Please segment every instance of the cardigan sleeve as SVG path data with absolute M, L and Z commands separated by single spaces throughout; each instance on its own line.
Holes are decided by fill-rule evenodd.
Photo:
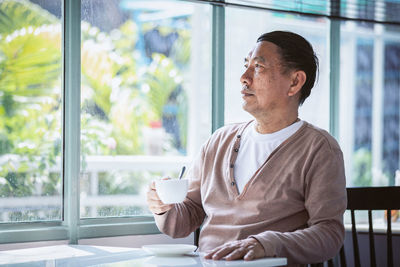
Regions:
M 161 215 L 154 215 L 156 224 L 160 231 L 174 238 L 181 238 L 189 235 L 201 225 L 205 217 L 205 213 L 202 206 L 201 199 L 200 184 L 201 186 L 202 173 L 206 144 L 205 144 L 198 155 L 193 162 L 191 167 L 188 171 L 187 176 L 189 180 L 189 188 L 187 196 L 183 202 L 175 204 L 172 209 Z
M 266 255 L 270 257 L 286 257 L 289 264 L 295 263 L 305 264 L 322 262 L 331 258 L 337 254 L 343 243 L 344 237 L 343 215 L 347 204 L 346 187 L 343 158 L 340 148 L 336 147 L 324 146 L 326 147 L 316 151 L 311 161 L 311 165 L 306 173 L 304 193 L 305 201 L 305 209 L 307 210 L 309 217 L 306 228 L 290 232 L 267 231 L 251 236 L 255 238 L 263 245 Z

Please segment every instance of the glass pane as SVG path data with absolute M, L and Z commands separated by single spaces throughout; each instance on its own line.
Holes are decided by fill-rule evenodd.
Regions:
M 383 62 L 381 66 L 383 69 L 383 81 L 383 124 L 381 129 L 383 137 L 382 144 L 382 161 L 381 165 L 383 174 L 387 177 L 389 185 L 394 186 L 392 185 L 400 186 L 400 171 L 398 171 L 399 167 L 400 153 L 400 138 L 399 134 L 400 124 L 400 37 L 396 40 L 391 40 L 389 39 L 384 41 L 384 51 Z M 398 27 L 395 32 L 391 32 L 388 34 L 398 36 L 400 32 L 400 27 Z
M 137 215 L 149 214 L 145 197 L 149 182 L 162 176 L 176 176 L 183 165 L 188 165 L 193 157 L 210 134 L 210 79 L 211 59 L 210 36 L 210 6 L 176 1 L 155 2 L 151 1 L 105 0 L 82 0 L 82 35 L 81 134 L 82 166 L 80 195 L 81 217 L 95 217 Z
M 225 123 L 239 122 L 252 119 L 251 115 L 245 112 L 242 108 L 241 88 L 240 77 L 244 71 L 243 60 L 254 46 L 258 37 L 263 33 L 278 30 L 291 31 L 299 34 L 306 38 L 313 46 L 319 59 L 320 63 L 319 78 L 309 97 L 300 108 L 299 113 L 299 117 L 321 128 L 329 130 L 329 77 L 327 66 L 329 52 L 327 49 L 327 36 L 328 26 L 325 19 L 313 19 L 276 12 L 246 10 L 235 8 L 226 8 L 226 47 L 225 98 Z
M 60 22 L 61 8 L 61 1 L 48 0 L 36 1 L 8 1 L 0 1 L 0 222 L 11 222 L 49 220 L 60 220 L 62 211 L 61 149 L 61 101 L 62 97 L 61 80 L 61 26 Z
M 340 141 L 344 152 L 347 181 L 348 186 L 377 186 L 400 185 L 399 160 L 399 147 L 400 111 L 399 107 L 400 97 L 400 40 L 399 35 L 400 27 L 389 26 L 386 30 L 383 25 L 372 24 L 367 27 L 362 27 L 352 22 L 343 22 L 341 26 L 341 40 L 340 123 Z

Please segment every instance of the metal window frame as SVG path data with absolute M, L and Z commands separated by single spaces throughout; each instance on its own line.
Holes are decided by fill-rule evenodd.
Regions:
M 63 223 L 68 230 L 68 239 L 70 244 L 77 244 L 79 239 L 86 238 L 106 237 L 126 235 L 149 234 L 153 234 L 160 233 L 155 224 L 153 216 L 142 216 L 83 219 L 80 218 L 80 207 L 79 203 L 80 199 L 79 190 L 80 168 L 80 137 L 81 69 L 81 0 L 64 0 L 63 38 L 64 66 L 64 97 L 65 101 L 64 108 L 64 139 L 65 143 L 70 145 L 64 145 L 64 162 L 63 166 L 64 188 L 64 213 Z
M 224 125 L 225 97 L 225 28 L 225 6 L 213 4 L 212 7 L 212 107 L 211 105 L 212 113 L 211 111 L 212 116 L 211 120 L 212 124 L 212 132 L 215 132 L 216 130 Z M 222 3 L 225 1 L 218 1 Z
M 63 194 L 63 201 L 64 215 L 62 221 L 27 222 L 21 223 L 0 223 L 0 243 L 10 243 L 57 240 L 69 240 L 69 244 L 77 244 L 79 239 L 131 235 L 156 234 L 160 233 L 156 226 L 152 216 L 117 217 L 80 219 L 79 214 L 80 141 L 80 90 L 81 64 L 80 60 L 81 30 L 81 0 L 63 0 L 63 83 L 64 94 L 63 117 L 63 151 L 64 155 L 63 170 L 64 187 Z M 224 125 L 224 114 L 225 50 L 225 9 L 224 0 L 209 2 L 204 1 L 204 4 L 211 4 L 212 8 L 212 119 L 212 132 Z M 330 37 L 329 41 L 330 79 L 330 131 L 336 138 L 338 131 L 339 58 L 340 52 L 340 20 L 330 19 Z
M 332 136 L 338 139 L 339 135 L 339 101 L 340 61 L 340 28 L 341 20 L 331 17 L 329 25 L 329 90 L 330 94 L 329 99 L 329 131 Z M 331 6 L 336 6 L 336 12 L 339 12 L 340 8 L 340 0 L 331 0 Z M 331 16 L 336 17 L 338 14 L 333 13 L 332 14 L 333 10 L 331 10 Z
M 77 244 L 79 239 L 117 236 L 126 235 L 135 235 L 156 234 L 160 233 L 155 224 L 153 216 L 112 217 L 106 218 L 80 219 L 79 192 L 80 164 L 80 112 L 81 50 L 81 0 L 62 0 L 62 34 L 63 68 L 63 90 L 64 94 L 63 103 L 63 171 L 63 216 L 61 221 L 18 222 L 14 223 L 0 223 L 0 243 L 11 243 L 45 241 L 66 240 L 71 244 Z
M 77 244 L 79 238 L 78 235 L 79 215 L 80 209 L 79 188 L 80 166 L 80 107 L 81 99 L 80 95 L 81 89 L 81 53 L 80 49 L 81 45 L 81 0 L 65 0 L 63 3 L 63 31 L 62 36 L 63 50 L 63 87 L 64 91 L 63 106 L 63 163 L 62 167 L 63 179 L 63 216 L 62 220 L 68 231 L 69 244 Z

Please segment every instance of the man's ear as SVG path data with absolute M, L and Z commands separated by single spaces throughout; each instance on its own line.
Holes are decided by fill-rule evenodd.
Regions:
M 292 73 L 291 78 L 291 84 L 288 92 L 288 96 L 293 96 L 297 94 L 299 92 L 306 81 L 306 75 L 304 71 L 300 70 Z

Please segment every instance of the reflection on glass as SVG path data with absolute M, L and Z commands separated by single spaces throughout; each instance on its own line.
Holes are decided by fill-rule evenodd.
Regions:
M 290 31 L 297 33 L 305 37 L 312 45 L 320 61 L 319 78 L 309 97 L 300 108 L 299 113 L 300 118 L 314 124 L 320 128 L 329 129 L 329 89 L 327 65 L 328 56 L 327 43 L 327 25 L 326 20 L 298 16 L 288 15 L 284 13 L 275 12 L 246 10 L 235 8 L 226 8 L 226 48 L 225 94 L 225 123 L 239 122 L 248 120 L 252 118 L 249 114 L 242 109 L 242 105 L 240 77 L 244 71 L 244 59 L 248 53 L 254 46 L 257 39 L 263 33 L 277 30 Z M 243 20 L 244 16 L 247 20 Z
M 385 42 L 384 49 L 384 66 L 382 66 L 384 70 L 383 108 L 384 106 L 383 115 L 383 139 L 382 156 L 383 164 L 382 162 L 383 173 L 387 173 L 389 179 L 388 184 L 394 186 L 392 185 L 400 186 L 400 173 L 398 172 L 400 159 L 400 138 L 399 134 L 400 126 L 400 112 L 399 108 L 400 104 L 400 44 L 400 40 L 395 41 L 397 42 L 389 41 Z M 396 33 L 398 35 L 400 27 L 398 27 Z
M 356 71 L 355 93 L 354 124 L 357 130 L 354 133 L 354 141 L 353 184 L 356 186 L 368 186 L 372 184 L 372 177 L 371 173 L 372 169 L 372 160 L 371 156 L 372 144 L 372 135 L 371 131 L 372 123 L 372 119 L 373 79 L 372 81 L 373 73 L 373 42 L 370 40 L 365 40 L 360 38 L 356 42 L 356 50 L 357 52 L 355 73 Z
M 209 6 L 175 1 L 164 1 L 156 5 L 151 1 L 105 0 L 97 1 L 83 0 L 82 5 L 82 31 L 81 138 L 82 170 L 81 177 L 81 217 L 97 217 L 148 214 L 145 197 L 149 181 L 164 176 L 176 176 L 183 164 L 189 164 L 192 157 L 210 134 L 209 106 L 210 88 L 210 43 Z
M 35 4 L 28 1 L 0 1 L 1 24 L 0 29 L 0 222 L 10 222 L 48 220 L 61 220 L 61 173 L 60 169 L 61 149 L 61 30 L 59 14 L 61 14 L 61 1 L 40 1 L 40 5 Z
M 400 66 L 400 40 L 397 36 L 400 28 L 391 26 L 386 29 L 381 25 L 372 24 L 367 27 L 362 27 L 355 23 L 349 22 L 343 22 L 341 26 L 341 47 L 340 116 L 340 141 L 344 152 L 347 181 L 348 186 L 387 186 L 396 184 L 396 172 L 399 168 L 399 160 L 400 148 L 399 143 L 400 115 L 399 106 L 400 96 L 399 92 L 400 82 L 399 74 Z M 398 183 L 400 183 L 400 177 L 398 177 Z

